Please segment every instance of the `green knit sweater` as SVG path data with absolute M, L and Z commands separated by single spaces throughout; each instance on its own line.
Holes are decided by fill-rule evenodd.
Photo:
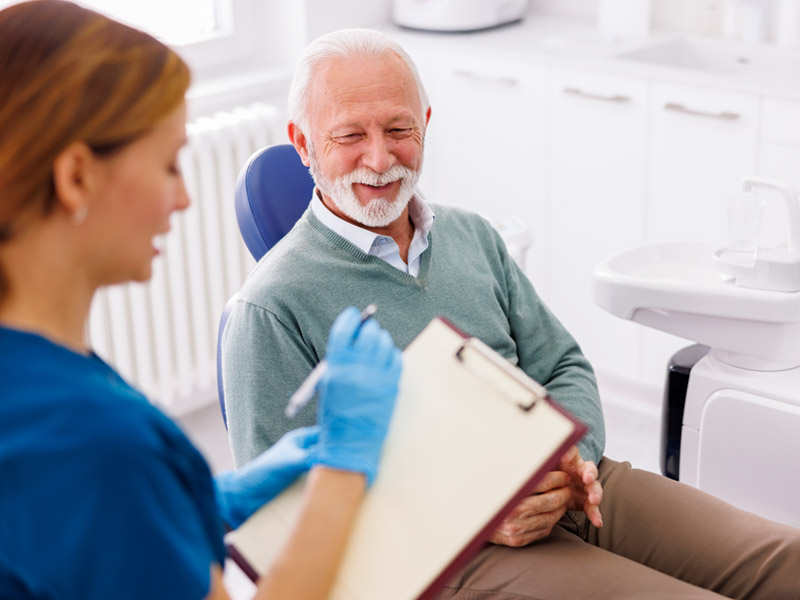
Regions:
M 487 220 L 466 211 L 439 205 L 432 207 L 437 216 L 429 235 L 429 246 L 422 256 L 418 279 L 399 270 L 383 260 L 367 254 L 322 224 L 308 209 L 291 231 L 262 258 L 242 287 L 223 335 L 222 367 L 228 425 L 235 463 L 239 466 L 251 460 L 290 429 L 315 423 L 316 407 L 313 402 L 290 421 L 283 414 L 288 397 L 324 355 L 328 332 L 336 316 L 347 306 L 378 305 L 377 319 L 401 349 L 406 347 L 434 317 L 444 316 L 467 334 L 478 337 L 546 387 L 552 397 L 589 426 L 590 431 L 578 445 L 585 460 L 600 461 L 605 439 L 602 411 L 592 369 L 572 337 L 542 303 L 531 284 L 507 252 L 503 241 Z

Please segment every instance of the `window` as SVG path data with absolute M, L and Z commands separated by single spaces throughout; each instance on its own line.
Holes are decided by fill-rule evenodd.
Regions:
M 79 4 L 146 31 L 174 47 L 192 68 L 193 84 L 189 96 L 192 117 L 233 105 L 260 100 L 283 105 L 291 68 L 306 42 L 306 0 L 72 0 Z M 16 3 L 21 0 L 0 0 L 0 9 Z
M 127 0 L 76 0 L 82 5 L 144 30 L 168 43 L 177 46 L 206 41 L 231 33 L 231 0 L 138 0 L 134 2 Z
M 195 67 L 198 62 L 206 65 L 229 63 L 240 59 L 253 49 L 252 7 L 257 0 L 135 0 L 72 0 L 78 4 L 145 31 L 174 47 Z M 18 3 L 20 0 L 0 0 L 0 9 Z
M 73 0 L 78 4 L 90 9 L 103 13 L 117 20 L 146 31 L 165 42 L 177 46 L 206 42 L 213 39 L 231 35 L 233 29 L 232 14 L 232 0 L 138 0 L 134 2 L 127 0 Z M 18 0 L 0 0 L 0 8 L 15 4 Z

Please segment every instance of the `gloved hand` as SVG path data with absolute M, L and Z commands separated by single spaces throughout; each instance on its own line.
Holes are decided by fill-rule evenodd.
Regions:
M 228 471 L 218 474 L 214 479 L 217 502 L 223 520 L 232 528 L 236 528 L 260 507 L 278 494 L 311 466 L 311 449 L 317 442 L 319 434 L 319 426 L 295 429 L 287 433 L 260 455 L 237 471 Z
M 368 486 L 374 480 L 384 439 L 388 428 L 397 393 L 402 361 L 400 351 L 395 347 L 390 335 L 371 319 L 360 325 L 360 312 L 352 307 L 340 314 L 333 326 L 328 341 L 326 357 L 328 368 L 320 383 L 320 398 L 318 409 L 319 442 L 312 452 L 312 463 L 340 469 L 362 472 L 366 475 Z

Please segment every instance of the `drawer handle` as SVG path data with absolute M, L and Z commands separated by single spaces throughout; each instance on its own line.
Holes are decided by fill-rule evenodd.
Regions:
M 688 108 L 681 104 L 671 102 L 664 105 L 664 109 L 691 115 L 726 120 L 736 120 L 740 118 L 740 114 L 726 111 L 715 113 L 711 113 Z
M 590 99 L 605 101 L 609 102 L 622 103 L 631 101 L 631 97 L 629 96 L 619 94 L 609 95 L 604 95 L 586 92 L 578 88 L 568 87 L 563 89 L 563 93 Z
M 519 79 L 508 77 L 490 77 L 477 74 L 471 71 L 461 70 L 457 70 L 454 74 L 458 77 L 474 81 L 487 83 L 497 85 L 501 85 L 509 87 L 513 87 L 519 85 Z

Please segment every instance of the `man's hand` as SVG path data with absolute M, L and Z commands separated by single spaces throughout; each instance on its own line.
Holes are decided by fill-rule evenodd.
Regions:
M 569 477 L 565 471 L 554 471 L 547 474 L 543 480 L 539 483 L 532 494 L 524 499 L 506 516 L 490 539 L 491 543 L 515 547 L 524 546 L 548 536 L 552 529 L 566 512 L 572 492 L 569 486 Z
M 597 467 L 594 462 L 584 461 L 580 455 L 578 448 L 574 446 L 564 454 L 560 462 L 560 469 L 569 475 L 570 487 L 572 491 L 570 502 L 568 508 L 572 510 L 583 510 L 593 525 L 598 528 L 603 526 L 602 516 L 599 509 L 599 505 L 602 499 L 603 492 L 601 484 L 597 481 L 598 473 Z
M 602 498 L 602 487 L 597 480 L 598 474 L 596 465 L 592 462 L 583 461 L 577 447 L 572 447 L 561 459 L 558 471 L 552 471 L 537 485 L 532 494 L 526 498 L 507 515 L 490 539 L 491 543 L 516 547 L 524 546 L 547 537 L 567 510 L 583 510 L 591 522 L 597 527 L 602 527 L 602 517 L 599 510 L 599 505 Z

